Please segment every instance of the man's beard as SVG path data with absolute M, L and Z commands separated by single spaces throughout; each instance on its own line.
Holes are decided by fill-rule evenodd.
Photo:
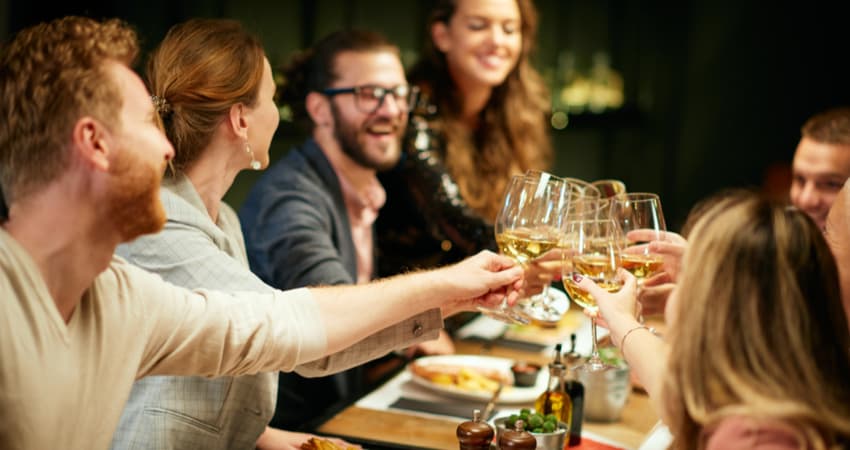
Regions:
M 360 166 L 378 171 L 382 171 L 390 169 L 394 167 L 398 161 L 400 154 L 401 140 L 399 136 L 396 143 L 397 149 L 396 156 L 386 161 L 377 161 L 369 157 L 357 139 L 359 130 L 350 123 L 344 120 L 335 105 L 331 104 L 331 108 L 334 120 L 334 136 L 339 143 L 343 152 Z
M 119 233 L 123 242 L 131 241 L 141 235 L 161 231 L 167 218 L 159 196 L 159 190 L 163 172 L 162 168 L 151 167 L 139 158 L 134 157 L 130 152 L 124 149 L 120 156 L 116 158 L 107 200 L 108 218 Z

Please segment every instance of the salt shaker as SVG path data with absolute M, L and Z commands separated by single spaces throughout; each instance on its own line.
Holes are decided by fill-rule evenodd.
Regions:
M 473 410 L 473 416 L 472 420 L 461 423 L 457 428 L 456 433 L 458 440 L 460 450 L 489 450 L 494 434 L 492 427 L 485 422 L 481 420 L 481 413 L 479 409 Z
M 507 429 L 503 432 L 501 434 L 499 441 L 499 448 L 502 450 L 510 449 L 521 450 L 535 450 L 537 446 L 537 442 L 533 435 L 524 430 L 525 423 L 521 420 L 517 420 L 515 424 L 515 430 Z

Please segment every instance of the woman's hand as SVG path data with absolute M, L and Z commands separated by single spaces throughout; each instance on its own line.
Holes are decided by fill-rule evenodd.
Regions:
M 664 264 L 663 269 L 670 277 L 671 282 L 675 283 L 681 270 L 682 259 L 687 248 L 687 242 L 683 237 L 676 233 L 667 231 L 659 231 L 648 229 L 631 230 L 626 236 L 630 241 L 639 242 L 650 242 L 647 244 L 633 247 L 633 249 L 643 249 L 648 246 L 649 253 L 661 255 L 664 260 Z
M 601 288 L 590 279 L 576 274 L 573 281 L 577 281 L 578 287 L 590 293 L 596 301 L 598 306 L 598 312 L 597 316 L 598 324 L 607 328 L 614 332 L 613 328 L 622 323 L 636 322 L 637 299 L 636 295 L 637 287 L 636 278 L 625 269 L 618 269 L 617 278 L 623 281 L 623 285 L 617 293 L 611 293 Z M 592 317 L 595 311 L 585 309 L 585 314 Z

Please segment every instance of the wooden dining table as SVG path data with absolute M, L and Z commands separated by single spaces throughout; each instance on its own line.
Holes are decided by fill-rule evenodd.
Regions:
M 457 449 L 456 427 L 464 420 L 455 417 L 426 415 L 390 408 L 380 409 L 360 407 L 355 404 L 347 407 L 320 425 L 316 430 L 320 434 L 346 437 L 355 442 L 364 443 L 365 448 Z M 582 429 L 586 434 L 603 438 L 605 442 L 616 448 L 637 449 L 659 419 L 645 392 L 637 387 L 630 394 L 619 421 L 607 423 L 584 420 Z M 552 358 L 539 351 L 533 352 L 486 341 L 461 339 L 455 341 L 456 353 L 468 355 L 484 355 L 535 362 L 545 366 Z M 586 446 L 570 447 L 572 449 L 593 448 L 589 442 Z

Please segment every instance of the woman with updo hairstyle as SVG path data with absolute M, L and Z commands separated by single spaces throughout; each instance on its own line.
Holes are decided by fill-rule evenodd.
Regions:
M 427 22 L 427 38 L 421 58 L 408 73 L 409 82 L 419 88 L 420 96 L 411 116 L 402 159 L 395 169 L 380 176 L 389 197 L 377 220 L 380 274 L 386 275 L 453 262 L 484 248 L 496 249 L 492 225 L 508 182 L 512 176 L 528 171 L 548 169 L 553 158 L 547 119 L 552 107 L 545 84 L 529 60 L 536 43 L 537 13 L 531 0 L 437 0 Z
M 608 323 L 612 338 L 648 391 L 674 438 L 671 449 L 838 449 L 850 446 L 850 339 L 834 258 L 816 224 L 801 210 L 768 201 L 755 194 L 738 192 L 711 202 L 693 226 L 678 282 L 669 300 L 665 314 L 668 330 L 663 341 L 633 317 L 635 279 L 623 270 L 624 288 L 616 294 L 607 294 L 586 278 L 580 283 L 597 298 L 603 319 Z
M 233 20 L 195 19 L 173 26 L 147 62 L 147 80 L 162 127 L 176 150 L 160 193 L 168 218 L 164 231 L 119 246 L 117 254 L 179 286 L 225 291 L 247 291 L 268 292 L 274 290 L 250 272 L 240 224 L 234 210 L 222 200 L 239 172 L 246 169 L 259 170 L 268 166 L 270 142 L 279 123 L 279 113 L 274 101 L 275 89 L 271 68 L 260 41 Z M 278 373 L 274 372 L 238 377 L 147 377 L 136 382 L 113 440 L 113 448 L 207 450 L 284 448 L 295 449 L 315 436 L 267 427 L 275 408 Z M 336 356 L 298 367 L 317 376 L 340 370 Z M 335 438 L 336 444 L 348 444 Z

